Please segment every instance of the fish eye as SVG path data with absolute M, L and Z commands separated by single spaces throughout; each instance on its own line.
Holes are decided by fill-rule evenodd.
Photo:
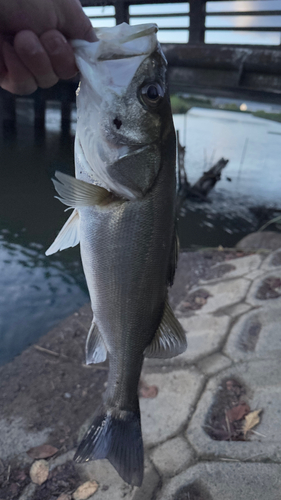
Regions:
M 142 100 L 146 105 L 150 107 L 154 107 L 159 104 L 160 100 L 164 97 L 164 92 L 162 88 L 157 82 L 152 82 L 154 83 L 149 83 L 142 87 L 141 90 L 141 96 Z

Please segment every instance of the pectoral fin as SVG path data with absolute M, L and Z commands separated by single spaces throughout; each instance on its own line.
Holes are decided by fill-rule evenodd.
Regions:
M 154 338 L 150 345 L 144 350 L 144 355 L 149 358 L 161 358 L 165 359 L 174 357 L 184 352 L 187 346 L 186 335 L 181 325 L 174 315 L 174 314 L 167 300 L 166 303 L 162 319 Z
M 93 322 L 89 331 L 88 336 L 86 342 L 86 365 L 91 364 L 100 363 L 106 360 L 107 356 L 107 350 L 104 342 L 96 324 Z
M 45 253 L 46 257 L 50 255 L 67 248 L 76 246 L 80 242 L 79 225 L 80 220 L 78 212 L 76 208 L 66 222 L 56 238 L 53 243 L 48 249 Z
M 102 187 L 92 184 L 83 181 L 62 173 L 63 172 L 56 171 L 54 180 L 52 179 L 56 190 L 59 195 L 58 199 L 65 205 L 76 208 L 77 207 L 99 205 L 103 204 L 107 198 L 111 196 L 111 193 Z

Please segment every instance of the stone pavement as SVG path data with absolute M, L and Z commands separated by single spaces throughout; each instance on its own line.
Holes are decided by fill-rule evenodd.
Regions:
M 281 408 L 281 249 L 269 254 L 253 254 L 238 258 L 216 265 L 212 279 L 199 282 L 197 286 L 191 289 L 186 285 L 186 293 L 182 295 L 175 312 L 186 332 L 188 345 L 187 352 L 172 360 L 145 360 L 143 375 L 146 384 L 158 386 L 157 398 L 140 400 L 143 433 L 146 455 L 144 482 L 142 488 L 133 488 L 124 483 L 106 460 L 77 466 L 83 480 L 96 480 L 100 487 L 90 500 L 235 500 L 240 497 L 249 500 L 281 500 L 281 434 L 280 430 Z M 258 423 L 244 433 L 245 414 L 260 410 Z M 73 455 L 69 453 L 59 458 L 61 464 Z M 20 500 L 31 498 L 27 490 Z M 240 415 L 234 413 L 239 409 Z

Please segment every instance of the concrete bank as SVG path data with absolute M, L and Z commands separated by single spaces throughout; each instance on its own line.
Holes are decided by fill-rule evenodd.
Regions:
M 107 364 L 87 368 L 83 363 L 84 344 L 92 313 L 88 305 L 66 320 L 12 362 L 0 369 L 0 499 L 47 500 L 79 498 L 75 492 L 78 486 L 85 481 L 96 481 L 99 487 L 88 498 L 96 500 L 233 500 L 243 496 L 249 500 L 280 500 L 281 478 L 281 441 L 280 426 L 281 404 L 281 313 L 281 248 L 273 252 L 244 254 L 237 251 L 210 251 L 181 254 L 174 288 L 171 294 L 171 303 L 186 332 L 188 344 L 187 352 L 172 360 L 145 360 L 142 378 L 148 388 L 156 386 L 158 390 L 156 397 L 141 397 L 140 401 L 146 458 L 144 482 L 142 488 L 133 488 L 125 484 L 106 460 L 73 467 L 71 460 L 74 449 L 101 398 L 107 375 Z M 40 487 L 30 482 L 29 470 L 34 459 L 26 453 L 30 448 L 49 443 L 59 449 L 54 457 L 46 458 L 50 472 L 47 480 Z

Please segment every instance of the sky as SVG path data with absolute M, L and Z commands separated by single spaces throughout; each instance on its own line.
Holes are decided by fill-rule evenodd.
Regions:
M 234 0 L 230 1 L 208 1 L 206 5 L 206 27 L 218 27 L 222 28 L 220 31 L 210 31 L 207 29 L 205 35 L 205 43 L 212 43 L 264 44 L 277 45 L 281 44 L 281 32 L 261 32 L 223 31 L 224 27 L 281 27 L 281 16 L 247 16 L 243 15 L 231 16 L 208 16 L 208 13 L 213 13 L 221 11 L 225 12 L 234 11 L 238 13 L 253 10 L 257 11 L 262 10 L 281 10 L 281 0 Z M 169 4 L 141 5 L 130 6 L 130 24 L 137 24 L 151 22 L 155 22 L 160 28 L 175 27 L 180 27 L 185 29 L 175 30 L 161 29 L 158 35 L 159 41 L 163 43 L 185 43 L 188 41 L 189 11 L 189 2 L 180 3 L 174 2 Z M 87 15 L 92 18 L 93 25 L 97 27 L 115 25 L 114 10 L 113 6 L 105 7 L 92 7 L 84 8 Z M 160 13 L 167 13 L 172 16 L 161 18 L 156 15 Z M 133 15 L 141 15 L 142 17 L 133 18 Z M 180 12 L 181 16 L 174 16 Z M 103 19 L 102 16 L 109 16 Z M 149 14 L 151 17 L 145 17 Z

